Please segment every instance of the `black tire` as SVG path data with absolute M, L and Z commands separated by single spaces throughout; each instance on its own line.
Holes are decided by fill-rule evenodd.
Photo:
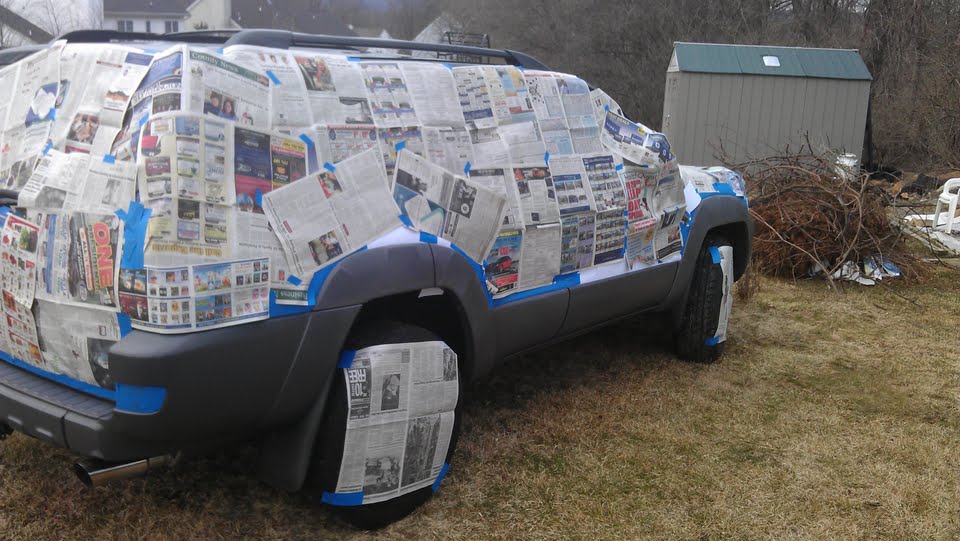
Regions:
M 714 345 L 708 345 L 708 340 L 716 335 L 720 314 L 723 295 L 723 272 L 719 263 L 714 263 L 710 250 L 711 246 L 719 247 L 731 245 L 724 238 L 717 236 L 709 236 L 702 245 L 696 264 L 694 275 L 682 313 L 679 328 L 675 338 L 677 354 L 683 360 L 701 363 L 712 363 L 720 358 L 724 349 L 724 341 Z
M 348 400 L 343 370 L 338 368 L 324 418 L 319 431 L 306 482 L 306 491 L 319 503 L 322 491 L 335 492 L 345 444 L 346 424 L 348 412 Z M 429 486 L 382 502 L 353 506 L 326 506 L 337 518 L 357 528 L 368 530 L 379 529 L 405 517 L 425 503 L 433 495 L 433 488 Z M 420 327 L 395 321 L 378 320 L 364 323 L 361 328 L 353 330 L 345 343 L 344 349 L 357 350 L 376 345 L 441 340 L 435 333 Z M 459 357 L 462 352 L 458 352 L 458 378 L 460 389 L 458 402 L 454 411 L 455 418 L 445 463 L 450 464 L 459 436 L 463 401 L 463 379 L 459 373 L 463 364 Z

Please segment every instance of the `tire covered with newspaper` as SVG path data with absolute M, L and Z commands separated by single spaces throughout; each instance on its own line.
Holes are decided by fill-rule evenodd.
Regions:
M 675 338 L 677 354 L 683 360 L 701 363 L 712 363 L 720 358 L 724 350 L 727 323 L 732 303 L 732 248 L 724 238 L 717 236 L 710 236 L 705 241 L 698 256 L 693 278 L 682 314 L 678 331 Z
M 337 518 L 357 528 L 378 530 L 406 516 L 425 503 L 438 488 L 454 454 L 460 430 L 463 385 L 457 355 L 433 332 L 414 325 L 393 321 L 371 321 L 352 331 L 343 350 L 354 356 L 350 368 L 338 368 L 325 415 L 318 436 L 307 479 L 308 491 L 327 507 Z M 403 354 L 399 353 L 409 345 L 389 349 L 389 345 L 411 344 L 427 353 L 419 354 L 413 349 L 404 370 Z M 437 392 L 430 391 L 431 385 L 439 392 L 450 411 L 437 412 L 438 402 L 421 398 L 437 399 Z M 412 391 L 415 376 L 418 390 Z M 379 425 L 378 417 L 388 419 Z M 355 426 L 368 423 L 368 429 Z M 365 445 L 356 442 L 366 439 Z

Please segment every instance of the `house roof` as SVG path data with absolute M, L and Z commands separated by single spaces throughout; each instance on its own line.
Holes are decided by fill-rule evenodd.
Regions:
M 191 4 L 193 0 L 104 0 L 103 4 L 104 16 L 110 16 L 120 14 L 149 14 L 164 15 L 187 16 L 187 6 Z
M 264 28 L 285 29 L 303 33 L 346 36 L 357 36 L 339 17 L 325 9 L 314 7 L 317 3 L 309 0 L 232 0 L 231 19 L 243 28 Z
M 829 49 L 693 43 L 675 42 L 674 60 L 671 64 L 671 70 L 675 67 L 676 71 L 710 73 L 763 75 L 820 78 L 851 80 L 873 80 L 857 49 Z
M 54 36 L 8 8 L 0 5 L 0 24 L 4 25 L 14 30 L 28 39 L 36 43 L 45 43 L 52 40 Z

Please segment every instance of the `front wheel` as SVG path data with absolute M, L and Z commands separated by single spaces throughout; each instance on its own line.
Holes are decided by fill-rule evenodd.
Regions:
M 433 333 L 421 327 L 394 321 L 372 321 L 353 331 L 345 344 L 308 473 L 307 486 L 338 518 L 360 529 L 377 529 L 403 518 L 428 500 L 437 489 L 448 469 L 459 436 L 461 409 L 461 381 L 457 354 Z
M 679 329 L 676 335 L 676 347 L 678 356 L 684 360 L 703 363 L 710 363 L 719 359 L 722 354 L 727 334 L 727 327 L 733 300 L 733 248 L 723 237 L 709 236 L 705 241 L 698 256 L 693 278 L 682 314 Z

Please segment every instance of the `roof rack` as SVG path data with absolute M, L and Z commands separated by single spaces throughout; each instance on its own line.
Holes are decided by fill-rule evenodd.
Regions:
M 88 43 L 149 41 L 158 42 L 178 42 L 232 45 L 252 45 L 284 49 L 293 47 L 306 48 L 354 49 L 369 48 L 435 52 L 439 55 L 461 55 L 468 57 L 499 58 L 508 63 L 528 69 L 549 70 L 547 66 L 538 60 L 526 54 L 511 50 L 442 43 L 426 43 L 404 40 L 308 34 L 274 29 L 244 29 L 240 30 L 209 30 L 160 34 L 106 30 L 85 30 L 70 32 L 57 38 L 73 42 Z

